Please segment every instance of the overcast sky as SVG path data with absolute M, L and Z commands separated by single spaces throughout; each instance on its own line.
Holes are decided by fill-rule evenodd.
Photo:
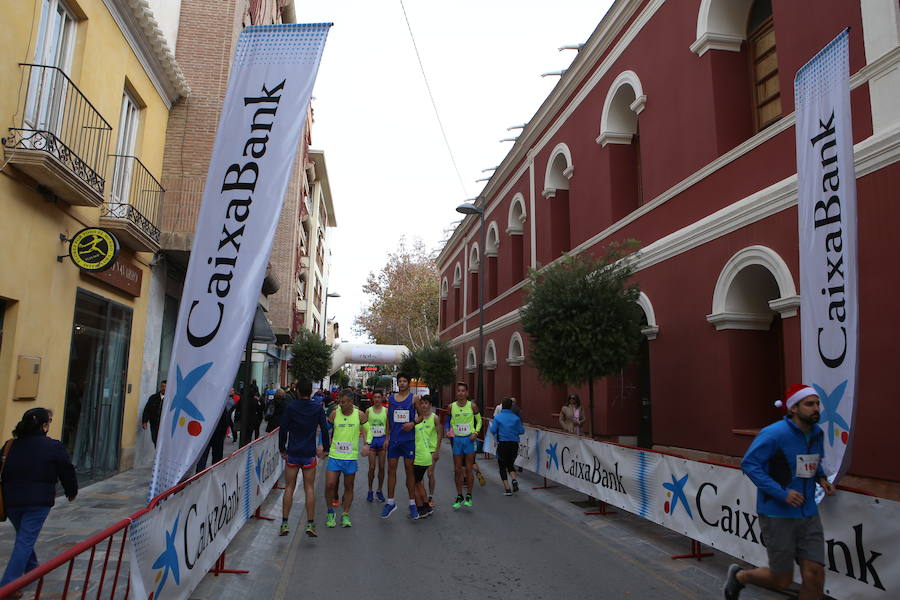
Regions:
M 458 0 L 448 4 L 431 0 L 404 0 L 407 15 L 463 182 L 458 179 L 440 131 L 416 57 L 399 0 L 297 0 L 297 22 L 333 22 L 315 86 L 312 146 L 325 152 L 338 227 L 331 232 L 332 269 L 329 288 L 342 296 L 329 302 L 328 311 L 341 325 L 341 338 L 351 341 L 364 341 L 352 331 L 352 322 L 367 303 L 361 288 L 369 272 L 379 270 L 402 235 L 421 238 L 429 248 L 438 249 L 447 229 L 459 218 L 454 207 L 479 193 L 485 183 L 474 181 L 487 175 L 481 169 L 498 166 L 512 145 L 498 140 L 518 134 L 507 127 L 528 122 L 559 79 L 539 75 L 568 67 L 576 51 L 557 51 L 559 46 L 585 42 L 611 4 L 611 0 L 543 0 Z

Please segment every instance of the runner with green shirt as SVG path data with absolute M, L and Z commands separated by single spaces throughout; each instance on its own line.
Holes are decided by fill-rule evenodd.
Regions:
M 387 422 L 388 410 L 383 406 L 384 395 L 382 390 L 375 390 L 372 395 L 372 406 L 366 410 L 367 422 L 364 427 L 366 434 L 366 441 L 369 446 L 368 467 L 368 485 L 367 502 L 373 502 L 376 498 L 380 502 L 384 502 L 385 498 L 382 492 L 384 480 L 385 463 L 387 444 Z M 377 492 L 373 494 L 373 484 L 377 468 L 378 485 Z
M 415 481 L 415 497 L 418 508 L 418 519 L 427 518 L 434 510 L 428 503 L 424 483 L 424 476 L 436 458 L 440 439 L 440 422 L 438 417 L 431 412 L 431 397 L 427 395 L 420 399 L 416 406 L 417 414 L 415 421 L 415 455 L 413 468 Z
M 352 504 L 355 476 L 358 469 L 359 443 L 362 427 L 367 421 L 367 416 L 353 405 L 354 393 L 350 388 L 345 388 L 339 395 L 339 408 L 328 415 L 328 420 L 333 426 L 333 435 L 330 454 L 327 466 L 326 483 L 326 505 L 328 509 L 326 521 L 326 527 L 335 528 L 336 518 L 333 504 L 337 498 L 337 485 L 340 474 L 344 474 L 344 483 L 342 527 L 351 527 L 350 508 Z M 368 445 L 362 447 L 362 456 L 367 455 Z
M 467 399 L 468 387 L 465 382 L 458 382 L 456 388 L 456 401 L 450 405 L 450 418 L 447 422 L 447 434 L 452 440 L 452 446 L 457 496 L 452 506 L 455 509 L 472 506 L 472 494 L 474 478 L 474 458 L 477 436 L 482 426 L 482 421 L 477 404 Z M 467 492 L 464 498 L 462 491 L 464 476 L 466 484 Z

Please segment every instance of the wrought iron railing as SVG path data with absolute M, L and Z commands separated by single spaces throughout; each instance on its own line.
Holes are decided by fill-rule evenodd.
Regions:
M 100 194 L 104 193 L 105 179 L 105 158 L 107 154 L 112 128 L 91 103 L 65 73 L 57 67 L 27 63 L 19 63 L 26 72 L 28 85 L 21 112 L 23 119 L 21 127 L 10 127 L 8 136 L 2 140 L 5 148 L 43 151 L 55 157 L 70 171 Z
M 113 170 L 109 199 L 102 207 L 101 216 L 110 217 L 129 220 L 151 239 L 159 244 L 160 238 L 160 209 L 165 191 L 159 182 L 137 157 L 123 155 L 111 155 Z

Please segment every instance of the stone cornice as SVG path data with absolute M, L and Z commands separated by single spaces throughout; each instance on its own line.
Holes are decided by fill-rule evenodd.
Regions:
M 180 97 L 190 95 L 190 90 L 183 73 L 154 16 L 147 0 L 104 0 L 104 3 L 117 24 L 160 95 L 169 107 Z

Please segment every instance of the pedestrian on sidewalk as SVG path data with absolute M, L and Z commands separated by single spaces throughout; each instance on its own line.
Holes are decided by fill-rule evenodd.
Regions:
M 283 414 L 279 434 L 279 449 L 286 462 L 284 474 L 286 488 L 283 495 L 283 516 L 279 535 L 287 535 L 289 531 L 288 520 L 292 506 L 294 492 L 297 482 L 298 472 L 302 470 L 307 515 L 306 534 L 311 537 L 317 537 L 314 520 L 315 508 L 315 482 L 317 459 L 326 456 L 330 448 L 330 439 L 324 409 L 321 402 L 310 398 L 312 390 L 312 381 L 296 381 Z M 317 448 L 317 430 L 321 435 L 321 446 Z
M 582 429 L 585 419 L 578 394 L 572 393 L 567 398 L 566 403 L 562 408 L 560 412 L 559 419 L 560 425 L 564 431 L 578 435 L 582 435 Z
M 787 390 L 785 403 L 788 413 L 783 419 L 761 430 L 743 457 L 741 468 L 758 489 L 757 508 L 762 535 L 766 542 L 769 566 L 743 570 L 735 563 L 729 567 L 723 591 L 726 600 L 736 600 L 746 585 L 755 585 L 779 591 L 788 588 L 792 581 L 795 561 L 799 566 L 802 580 L 799 598 L 803 600 L 823 598 L 825 574 L 824 570 L 825 548 L 823 529 L 815 500 L 816 483 L 820 484 L 827 496 L 834 495 L 835 489 L 826 476 L 821 464 L 823 453 L 823 431 L 817 424 L 820 419 L 820 400 L 814 388 L 803 385 L 795 385 Z
M 358 470 L 358 460 L 360 455 L 367 456 L 368 445 L 363 445 L 361 453 L 359 443 L 362 427 L 367 421 L 367 415 L 354 406 L 354 391 L 350 387 L 342 389 L 338 397 L 339 407 L 328 418 L 334 429 L 331 451 L 327 465 L 325 494 L 326 498 L 327 514 L 326 527 L 335 528 L 336 518 L 334 508 L 337 504 L 337 493 L 338 479 L 342 473 L 344 482 L 343 499 L 343 510 L 341 526 L 345 528 L 351 527 L 350 510 L 354 496 L 355 477 Z
M 60 480 L 67 500 L 73 501 L 79 491 L 74 467 L 62 442 L 47 436 L 52 418 L 52 412 L 43 408 L 33 408 L 26 411 L 13 431 L 13 439 L 7 441 L 3 446 L 2 492 L 7 515 L 16 532 L 15 542 L 0 584 L 5 585 L 38 566 L 34 546 L 52 506 L 55 502 L 56 482 Z
M 149 424 L 152 442 L 156 446 L 163 402 L 166 390 L 167 380 L 160 381 L 159 391 L 149 397 L 142 413 L 142 429 L 147 429 Z
M 266 406 L 266 433 L 273 431 L 279 426 L 286 402 L 286 393 L 284 389 L 279 388 L 275 390 L 271 403 Z
M 489 431 L 497 438 L 497 455 L 500 476 L 503 483 L 506 497 L 511 495 L 513 491 L 517 492 L 519 488 L 517 480 L 515 461 L 518 453 L 520 436 L 525 433 L 521 418 L 512 410 L 513 402 L 512 398 L 504 398 L 501 405 L 503 410 L 494 418 Z M 507 473 L 512 480 L 512 492 L 510 488 Z

